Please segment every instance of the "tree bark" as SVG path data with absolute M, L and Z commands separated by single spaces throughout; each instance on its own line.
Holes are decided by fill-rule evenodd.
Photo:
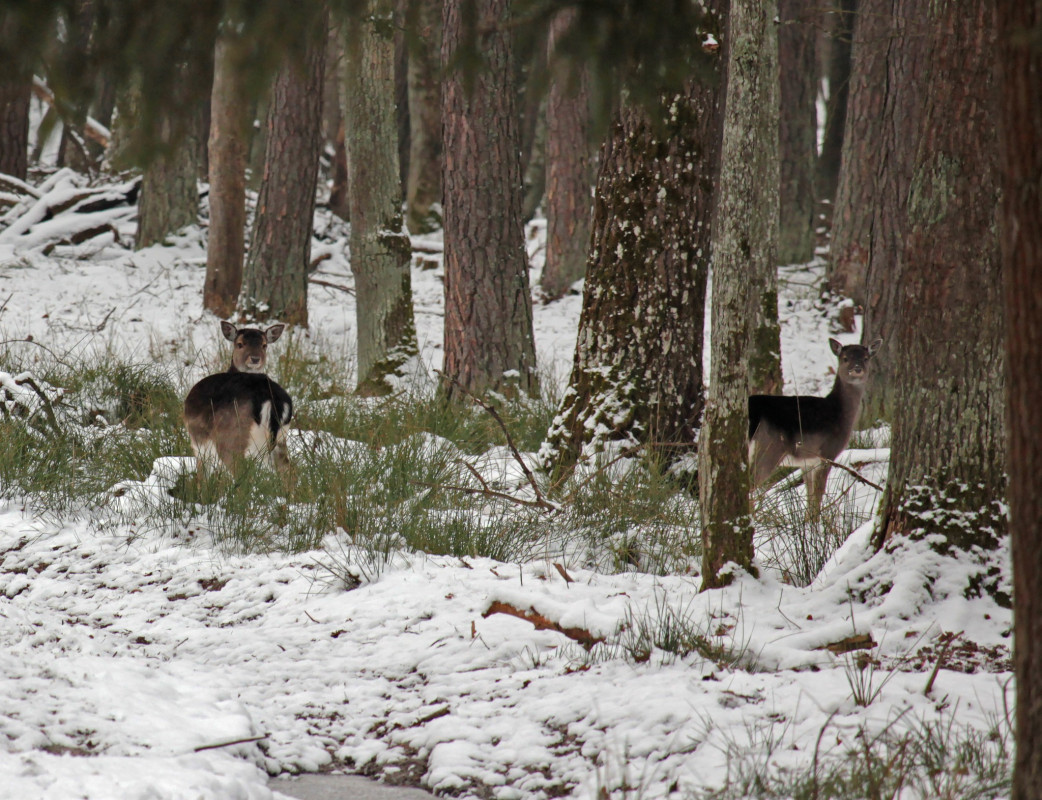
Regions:
M 779 223 L 779 190 L 780 184 L 778 39 L 776 25 L 773 21 L 769 28 L 754 33 L 749 43 L 757 41 L 756 67 L 744 65 L 736 68 L 743 81 L 747 81 L 763 105 L 743 118 L 739 124 L 751 126 L 741 136 L 753 136 L 757 150 L 755 163 L 760 175 L 745 190 L 750 203 L 747 240 L 751 247 L 743 252 L 749 291 L 749 329 L 750 341 L 747 358 L 748 390 L 750 394 L 775 394 L 783 391 L 777 279 Z M 773 14 L 777 13 L 776 2 L 770 2 L 769 7 Z M 736 38 L 735 29 L 731 28 L 732 39 Z M 735 65 L 729 60 L 729 68 Z
M 308 321 L 307 286 L 321 138 L 320 134 L 327 17 L 322 15 L 309 35 L 303 54 L 299 59 L 291 56 L 276 76 L 268 108 L 263 174 L 239 307 L 249 317 L 279 319 L 286 323 L 306 326 Z
M 159 132 L 167 149 L 153 158 L 144 169 L 139 203 L 138 230 L 135 244 L 138 249 L 163 241 L 168 235 L 198 221 L 199 200 L 198 179 L 199 170 L 198 159 L 201 116 L 195 108 L 180 109 L 182 115 L 191 115 L 192 121 L 179 127 L 185 132 L 175 141 L 177 126 L 173 117 L 176 112 L 171 109 L 160 123 Z
M 387 394 L 393 389 L 388 379 L 418 352 L 411 294 L 411 246 L 402 221 L 395 107 L 393 0 L 368 0 L 365 17 L 354 25 L 347 35 L 344 107 L 352 110 L 347 122 L 351 225 L 350 250 L 357 295 L 358 393 L 369 395 Z
M 920 127 L 896 143 L 899 163 L 909 163 L 909 189 L 897 240 L 902 283 L 893 312 L 893 337 L 890 343 L 894 398 L 890 468 L 877 533 L 879 546 L 898 534 L 914 537 L 941 534 L 947 543 L 936 547 L 977 553 L 994 549 L 1005 532 L 1005 357 L 997 210 L 999 199 L 996 85 L 992 73 L 996 43 L 994 5 L 990 0 L 976 0 L 952 16 L 929 0 L 896 0 L 894 17 L 909 26 L 895 46 L 892 73 L 897 108 L 921 108 Z
M 547 236 L 545 264 L 541 280 L 542 294 L 547 301 L 559 298 L 584 275 L 589 244 L 591 219 L 590 117 L 588 91 L 588 76 L 585 68 L 577 68 L 573 83 L 569 84 L 563 69 L 554 69 L 554 45 L 558 37 L 566 32 L 576 16 L 574 8 L 558 13 L 551 25 L 548 47 L 551 68 L 554 72 L 550 85 L 547 106 L 546 200 Z
M 1042 370 L 1042 294 L 1038 291 L 1042 278 L 1042 129 L 1042 50 L 1029 37 L 1042 29 L 1042 3 L 1037 0 L 1001 0 L 997 3 L 999 48 L 996 82 L 1000 90 L 1000 143 L 1003 202 L 1000 219 L 1006 327 L 1008 444 L 1006 466 L 1009 479 L 1008 493 L 1014 587 L 1014 661 L 1016 676 L 1016 747 L 1012 791 L 1012 800 L 1030 800 L 1042 796 L 1042 575 L 1042 425 Z
M 31 96 L 31 78 L 16 74 L 5 76 L 0 82 L 0 173 L 11 175 L 23 181 L 27 178 L 28 160 L 29 113 Z
M 828 271 L 829 289 L 864 306 L 867 302 L 865 284 L 874 240 L 879 234 L 879 203 L 881 196 L 881 178 L 892 166 L 892 152 L 886 148 L 894 144 L 894 134 L 885 126 L 884 115 L 891 89 L 887 84 L 888 56 L 892 39 L 892 0 L 858 0 L 852 27 L 851 62 L 841 161 L 834 205 Z M 881 375 L 886 356 L 883 352 L 872 367 Z M 872 341 L 865 334 L 862 341 Z
M 777 260 L 783 264 L 808 262 L 814 257 L 817 196 L 815 184 L 817 121 L 816 103 L 818 84 L 816 44 L 819 12 L 802 0 L 779 0 L 778 9 L 781 24 L 778 29 L 778 68 L 780 79 L 779 155 L 780 161 L 780 215 Z
M 778 172 L 777 149 L 777 63 L 775 59 L 774 3 L 751 0 L 731 0 L 728 82 L 717 209 L 713 230 L 712 359 L 704 428 L 699 443 L 699 477 L 703 551 L 702 589 L 729 584 L 731 577 L 724 569 L 730 562 L 752 573 L 753 550 L 749 500 L 750 478 L 747 454 L 748 398 L 752 363 L 746 364 L 751 345 L 749 307 L 759 299 L 749 273 L 775 268 L 773 242 L 777 222 Z
M 442 168 L 441 78 L 439 61 L 442 41 L 443 0 L 429 0 L 411 5 L 410 12 L 416 15 L 410 22 L 415 25 L 416 37 L 408 56 L 408 99 L 410 130 L 410 152 L 408 164 L 407 195 L 407 214 L 408 228 L 411 233 L 426 233 L 441 226 Z
M 831 19 L 829 26 L 828 56 L 826 70 L 828 88 L 824 132 L 817 168 L 818 197 L 834 204 L 838 185 L 850 87 L 852 39 L 856 6 L 855 0 L 833 0 L 830 6 Z
M 618 111 L 601 152 L 594 206 L 590 251 L 577 344 L 569 386 L 539 456 L 554 471 L 571 466 L 584 452 L 596 452 L 612 441 L 647 444 L 668 462 L 695 448 L 704 403 L 702 361 L 705 292 L 711 253 L 711 218 L 718 162 L 723 93 L 719 86 L 692 80 L 683 95 L 664 97 L 654 109 L 627 103 Z M 722 27 L 719 16 L 709 16 L 705 25 Z M 706 12 L 718 15 L 721 3 L 713 3 Z
M 535 393 L 537 381 L 528 268 L 521 219 L 522 188 L 519 154 L 519 132 L 512 48 L 508 20 L 509 0 L 478 0 L 473 5 L 478 31 L 486 31 L 479 44 L 488 68 L 470 77 L 469 93 L 459 70 L 454 70 L 443 84 L 445 324 L 444 331 L 445 375 L 464 390 L 478 395 L 488 390 Z M 463 36 L 462 0 L 448 0 L 444 3 L 442 65 L 449 67 Z M 454 385 L 446 386 L 448 397 L 454 396 Z
M 225 34 L 218 39 L 215 51 L 215 71 L 211 102 L 211 119 L 209 137 L 209 196 L 210 218 L 207 251 L 207 264 L 203 301 L 204 308 L 223 318 L 232 315 L 241 288 L 245 253 L 246 206 L 245 201 L 249 109 L 245 87 L 236 57 L 236 49 L 240 44 Z

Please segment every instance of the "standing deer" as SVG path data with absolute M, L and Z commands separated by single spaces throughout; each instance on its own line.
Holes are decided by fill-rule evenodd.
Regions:
M 286 474 L 289 464 L 286 443 L 286 428 L 292 416 L 292 402 L 286 390 L 263 373 L 266 362 L 268 344 L 278 340 L 286 326 L 278 323 L 264 330 L 249 328 L 238 329 L 228 322 L 221 322 L 223 336 L 234 344 L 231 364 L 226 372 L 211 375 L 196 383 L 189 392 L 184 403 L 184 420 L 200 470 L 212 469 L 222 462 L 229 471 L 236 472 L 237 463 L 246 457 L 258 458 Z
M 748 402 L 749 417 L 750 461 L 754 486 L 762 484 L 779 465 L 802 467 L 808 497 L 808 518 L 818 518 L 831 462 L 846 448 L 857 420 L 868 376 L 868 362 L 883 343 L 878 338 L 869 345 L 843 345 L 835 339 L 829 339 L 830 348 L 839 359 L 833 388 L 826 397 L 751 395 Z

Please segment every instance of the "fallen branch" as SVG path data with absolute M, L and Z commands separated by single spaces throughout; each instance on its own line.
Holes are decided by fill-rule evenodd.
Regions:
M 83 132 L 86 137 L 91 139 L 104 148 L 108 147 L 111 134 L 109 130 L 89 116 L 84 120 Z M 33 93 L 37 98 L 51 106 L 55 106 L 54 94 L 40 77 L 34 75 L 32 89 Z
M 482 618 L 487 618 L 493 614 L 502 613 L 517 617 L 531 623 L 538 630 L 551 630 L 562 634 L 579 643 L 588 651 L 595 645 L 604 641 L 604 637 L 597 637 L 585 629 L 573 627 L 564 627 L 531 609 L 523 610 L 509 604 L 498 601 L 493 601 L 487 610 L 482 614 Z
M 835 655 L 839 655 L 860 650 L 870 649 L 877 646 L 869 632 L 863 634 L 856 634 L 839 641 L 822 646 L 817 649 L 827 649 Z
M 268 738 L 266 734 L 253 737 L 240 739 L 226 742 L 204 745 L 194 748 L 194 752 L 201 752 L 206 750 L 217 749 L 242 744 L 257 742 Z
M 26 386 L 35 392 L 40 398 L 46 416 L 53 428 L 57 431 L 61 430 L 52 406 L 49 399 L 33 378 L 27 376 L 13 381 L 17 386 Z
M 883 487 L 871 481 L 864 477 L 856 470 L 848 466 L 829 459 L 822 459 L 824 463 L 834 467 L 837 467 L 853 476 L 858 481 L 875 489 L 880 492 L 885 491 Z
M 956 640 L 961 636 L 963 632 L 961 632 L 949 635 L 943 643 L 935 664 L 926 685 L 924 689 L 924 695 L 929 696 L 932 691 L 936 678 L 947 656 L 948 652 Z

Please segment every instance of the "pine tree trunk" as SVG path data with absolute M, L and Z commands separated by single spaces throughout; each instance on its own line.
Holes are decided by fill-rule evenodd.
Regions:
M 459 70 L 452 71 L 443 86 L 443 155 L 445 295 L 444 371 L 448 379 L 472 394 L 516 388 L 529 395 L 537 390 L 537 379 L 528 270 L 521 218 L 521 176 L 519 154 L 519 130 L 510 29 L 508 0 L 478 0 L 473 4 L 478 29 L 490 31 L 480 41 L 487 68 L 472 76 L 469 93 Z M 450 65 L 463 35 L 462 0 L 447 0 L 444 4 L 442 66 Z M 445 387 L 450 398 L 454 393 L 453 385 Z
M 780 162 L 780 216 L 777 260 L 783 264 L 809 262 L 814 256 L 816 197 L 815 185 L 817 121 L 816 102 L 818 83 L 816 43 L 819 13 L 802 0 L 779 0 L 778 9 L 781 23 L 778 29 L 778 67 L 780 78 L 779 154 Z
M 817 171 L 818 197 L 835 204 L 840 171 L 851 74 L 851 50 L 856 4 L 855 0 L 832 0 L 829 9 L 833 18 L 829 21 L 828 57 L 826 71 L 829 89 L 823 137 Z
M 29 115 L 31 95 L 31 79 L 14 75 L 4 75 L 0 82 L 0 173 L 8 174 L 24 181 L 27 175 L 28 154 Z
M 750 184 L 748 198 L 751 203 L 748 224 L 750 249 L 745 251 L 746 279 L 749 284 L 749 312 L 748 393 L 775 394 L 783 390 L 777 284 L 780 168 L 779 151 L 779 86 L 777 25 L 773 23 L 752 37 L 758 43 L 757 64 L 742 75 L 742 80 L 751 80 L 750 88 L 756 92 L 762 107 L 745 119 L 751 127 L 741 135 L 753 137 L 757 150 L 758 184 Z M 771 1 L 768 8 L 776 15 L 776 3 Z M 730 35 L 736 36 L 733 27 Z
M 401 186 L 398 167 L 397 124 L 395 115 L 394 42 L 391 35 L 393 7 L 392 0 L 368 0 L 365 20 L 355 25 L 347 36 L 344 107 L 352 110 L 347 122 L 347 142 L 349 169 L 351 233 L 350 237 L 351 267 L 356 279 L 358 339 L 358 391 L 364 395 L 387 394 L 392 388 L 388 379 L 418 352 L 412 305 L 409 238 L 403 230 Z
M 1027 32 L 1042 28 L 1042 3 L 1037 0 L 999 0 L 998 5 L 999 62 L 996 77 L 1000 92 L 1000 142 L 1003 204 L 1000 216 L 1006 321 L 1008 450 L 1007 455 L 1008 491 L 1014 588 L 1014 653 L 1016 676 L 1016 751 L 1012 791 L 1012 800 L 1030 800 L 1042 796 L 1042 645 L 1042 436 L 1042 369 L 1042 293 L 1038 292 L 1042 275 L 1042 159 L 1042 50 L 1031 46 Z
M 936 546 L 977 553 L 994 548 L 1005 531 L 1005 369 L 1000 259 L 996 212 L 999 200 L 996 86 L 991 72 L 996 48 L 994 6 L 989 0 L 976 0 L 952 16 L 929 0 L 897 0 L 894 17 L 909 24 L 897 46 L 892 73 L 899 106 L 922 109 L 916 134 L 897 142 L 899 161 L 909 164 L 910 182 L 898 253 L 902 282 L 893 313 L 893 339 L 889 342 L 894 396 L 891 460 L 877 542 L 882 545 L 898 534 L 918 537 L 941 533 L 948 544 Z
M 860 305 L 866 304 L 865 284 L 874 237 L 878 235 L 878 203 L 880 196 L 880 175 L 891 166 L 891 153 L 884 148 L 884 136 L 892 146 L 894 137 L 888 135 L 883 117 L 887 99 L 887 65 L 892 23 L 892 0 L 858 0 L 852 27 L 851 62 L 849 77 L 849 91 L 842 143 L 842 155 L 834 206 L 828 269 L 828 283 L 833 292 L 850 298 Z M 875 374 L 881 374 L 886 355 L 882 351 L 873 366 Z M 863 341 L 872 341 L 863 335 Z
M 408 228 L 411 233 L 424 233 L 441 226 L 442 221 L 439 207 L 442 201 L 442 147 L 440 54 L 441 53 L 443 0 L 429 0 L 416 4 L 412 10 L 417 16 L 412 20 L 418 34 L 408 56 L 408 100 L 410 127 L 410 150 L 407 186 L 407 210 Z
M 580 68 L 573 85 L 568 84 L 566 75 L 556 74 L 550 85 L 547 106 L 546 208 L 547 236 L 545 264 L 540 284 L 544 298 L 549 301 L 561 297 L 585 272 L 590 235 L 591 213 L 591 172 L 589 139 L 590 121 L 587 71 Z M 557 14 L 551 26 L 548 48 L 552 68 L 555 42 L 571 25 L 577 13 L 572 9 Z
M 750 343 L 749 308 L 757 289 L 748 278 L 751 271 L 762 271 L 764 262 L 774 269 L 773 237 L 777 224 L 777 191 L 778 183 L 777 140 L 777 63 L 771 53 L 776 46 L 773 1 L 731 0 L 728 82 L 717 209 L 713 230 L 712 359 L 704 426 L 699 442 L 699 475 L 703 549 L 703 589 L 723 586 L 732 579 L 721 571 L 730 561 L 751 572 L 753 552 L 749 499 L 750 477 L 747 459 L 747 402 L 750 374 L 746 374 Z
M 315 30 L 311 31 L 302 57 L 289 59 L 276 76 L 267 113 L 265 154 L 262 180 L 239 304 L 245 315 L 256 318 L 279 319 L 286 323 L 306 326 L 308 321 L 307 290 L 320 147 L 321 108 L 325 58 L 326 16 L 320 14 Z
M 193 121 L 183 126 L 184 134 L 177 142 L 171 141 L 175 127 L 172 116 L 161 121 L 159 131 L 169 148 L 166 152 L 155 157 L 144 169 L 139 203 L 138 230 L 135 244 L 138 249 L 163 241 L 168 235 L 198 221 L 199 201 L 198 179 L 199 171 L 198 155 L 201 118 L 195 109 L 181 109 L 179 113 L 192 115 Z
M 539 456 L 554 471 L 571 466 L 583 452 L 598 452 L 610 441 L 648 444 L 668 462 L 693 449 L 704 404 L 702 364 L 705 290 L 711 253 L 710 226 L 717 172 L 723 92 L 706 81 L 691 81 L 682 96 L 665 97 L 655 109 L 625 103 L 616 116 L 601 153 L 594 204 L 591 244 L 577 343 L 569 387 Z
M 249 120 L 245 86 L 235 57 L 237 42 L 221 35 L 215 47 L 215 69 L 211 103 L 211 119 L 209 137 L 209 196 L 210 218 L 207 251 L 207 267 L 204 289 L 203 306 L 220 317 L 229 317 L 234 310 L 241 289 L 245 246 L 246 207 L 245 202 L 248 124 Z

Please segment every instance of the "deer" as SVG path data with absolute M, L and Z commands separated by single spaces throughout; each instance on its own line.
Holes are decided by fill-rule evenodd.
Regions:
M 223 466 L 234 475 L 245 459 L 253 458 L 273 467 L 284 476 L 288 475 L 289 462 L 286 443 L 286 429 L 293 412 L 292 401 L 286 390 L 264 373 L 268 344 L 278 340 L 285 328 L 285 324 L 276 324 L 264 330 L 253 328 L 238 328 L 230 323 L 221 321 L 221 332 L 234 346 L 228 371 L 207 376 L 192 386 L 184 402 L 184 419 L 200 473 Z
M 843 345 L 835 339 L 829 338 L 829 346 L 838 359 L 835 381 L 831 390 L 825 397 L 809 396 L 751 395 L 748 402 L 749 420 L 749 454 L 753 486 L 760 486 L 779 465 L 802 468 L 808 498 L 808 519 L 818 519 L 826 482 L 832 462 L 847 446 L 858 418 L 861 402 L 869 376 L 869 363 L 884 341 L 876 338 L 870 345 Z

